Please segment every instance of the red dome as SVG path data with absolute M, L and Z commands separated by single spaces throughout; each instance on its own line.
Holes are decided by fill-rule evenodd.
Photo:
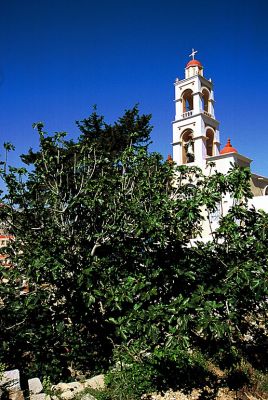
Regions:
M 169 164 L 173 164 L 174 162 L 172 156 L 169 154 L 168 153 L 167 161 Z
M 236 149 L 231 145 L 230 138 L 229 138 L 225 146 L 220 152 L 220 154 L 234 153 L 238 153 Z
M 197 61 L 199 60 L 192 59 L 194 60 L 189 61 L 187 65 L 186 64 L 186 68 L 188 68 L 192 66 L 197 66 L 202 68 L 202 66 L 201 62 Z

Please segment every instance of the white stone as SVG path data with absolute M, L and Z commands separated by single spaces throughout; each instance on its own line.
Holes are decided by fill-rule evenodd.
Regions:
M 61 398 L 67 400 L 71 399 L 76 396 L 79 392 L 83 391 L 84 387 L 80 382 L 72 382 L 68 383 L 61 383 L 52 386 L 52 390 L 55 392 L 59 392 Z
M 6 371 L 4 372 L 1 380 L 0 381 L 0 386 L 4 386 L 8 391 L 17 391 L 21 390 L 20 383 L 20 374 L 18 369 L 13 369 L 15 370 Z
M 93 389 L 101 389 L 105 388 L 104 377 L 103 373 L 92 378 L 85 380 L 84 385 L 84 387 L 89 387 Z
M 43 388 L 42 384 L 39 378 L 33 378 L 28 380 L 28 384 L 30 395 L 33 394 L 38 394 L 42 392 Z
M 74 398 L 77 394 L 81 392 L 86 388 L 90 388 L 98 390 L 102 390 L 105 386 L 104 381 L 104 375 L 98 375 L 94 377 L 86 380 L 83 383 L 79 382 L 64 383 L 60 383 L 56 385 L 53 385 L 51 389 L 55 392 L 55 395 L 59 394 L 60 398 L 66 400 L 70 400 Z M 95 400 L 95 398 L 88 394 L 84 394 L 81 400 Z M 46 400 L 44 399 L 32 398 L 32 395 L 30 400 Z M 52 396 L 53 400 L 55 396 Z
M 36 394 L 32 394 L 32 396 L 30 393 L 30 400 L 49 400 L 51 399 L 49 395 L 47 395 L 44 393 L 40 393 Z
M 82 395 L 80 400 L 96 400 L 96 398 L 91 395 L 87 393 L 83 395 Z
M 70 400 L 74 398 L 80 391 L 72 391 L 68 390 L 68 391 L 63 392 L 60 394 L 60 398 L 66 400 Z

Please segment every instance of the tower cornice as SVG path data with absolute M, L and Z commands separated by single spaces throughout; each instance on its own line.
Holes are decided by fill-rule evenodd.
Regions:
M 213 87 L 213 83 L 212 80 L 209 80 L 207 79 L 203 76 L 197 74 L 188 78 L 180 79 L 177 78 L 174 83 L 174 86 L 182 86 L 186 85 L 190 82 L 195 80 L 198 79 L 203 83 L 209 86 L 209 88 L 211 88 Z
M 207 123 L 211 122 L 212 120 L 217 126 L 219 125 L 219 121 L 214 118 L 213 117 L 213 116 L 206 115 L 204 111 L 199 113 L 198 113 L 187 116 L 183 118 L 175 119 L 176 120 L 172 121 L 172 124 L 177 123 L 182 121 L 186 121 L 194 118 L 195 117 L 201 116 L 203 120 Z M 194 121 L 191 123 L 195 123 Z M 185 125 L 180 125 L 183 126 Z

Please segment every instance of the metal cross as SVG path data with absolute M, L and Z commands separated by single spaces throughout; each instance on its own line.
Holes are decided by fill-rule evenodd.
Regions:
M 199 51 L 195 51 L 194 49 L 192 49 L 192 52 L 189 56 L 190 58 L 191 56 L 194 61 L 195 54 Z

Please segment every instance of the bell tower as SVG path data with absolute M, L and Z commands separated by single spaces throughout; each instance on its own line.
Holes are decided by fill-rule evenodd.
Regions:
M 219 123 L 215 118 L 214 107 L 214 94 L 212 81 L 207 79 L 203 75 L 203 66 L 195 57 L 196 51 L 193 49 L 190 55 L 191 59 L 186 66 L 185 71 L 185 78 L 181 80 L 177 78 L 174 83 L 175 87 L 175 119 L 173 122 L 173 159 L 178 165 L 187 164 L 204 168 L 210 156 L 218 156 L 220 146 L 218 129 Z

